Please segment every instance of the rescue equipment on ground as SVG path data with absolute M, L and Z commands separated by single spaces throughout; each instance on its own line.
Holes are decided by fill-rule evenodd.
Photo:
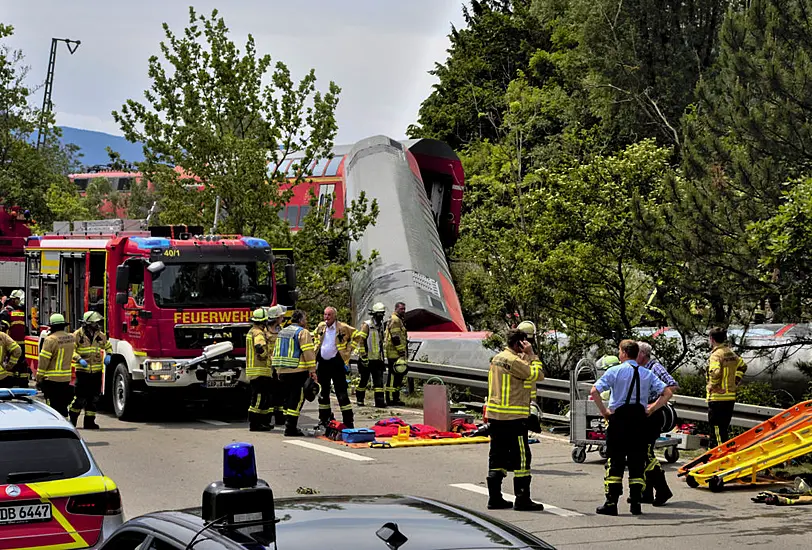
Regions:
M 351 429 L 342 429 L 342 440 L 347 443 L 361 443 L 370 442 L 375 440 L 375 434 L 374 430 L 367 428 L 355 428 Z
M 812 505 L 812 488 L 808 482 L 799 476 L 795 480 L 793 489 L 783 488 L 775 492 L 769 491 L 763 492 L 759 492 L 756 497 L 750 498 L 753 502 L 771 505 L 785 506 L 792 505 Z

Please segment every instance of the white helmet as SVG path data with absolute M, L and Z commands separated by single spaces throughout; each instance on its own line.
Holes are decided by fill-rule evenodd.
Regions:
M 16 289 L 11 292 L 10 297 L 10 298 L 14 298 L 18 299 L 23 300 L 25 296 L 24 291 L 20 289 Z
M 384 304 L 381 302 L 377 302 L 371 307 L 370 312 L 373 313 L 385 313 L 386 309 Z

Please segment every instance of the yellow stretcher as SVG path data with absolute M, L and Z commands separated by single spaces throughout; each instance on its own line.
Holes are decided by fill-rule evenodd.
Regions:
M 437 439 L 421 439 L 399 440 L 393 438 L 388 441 L 374 441 L 369 443 L 369 447 L 383 449 L 388 448 L 432 446 L 455 445 L 485 443 L 490 442 L 490 437 L 484 436 L 478 436 L 476 437 L 465 437 Z
M 756 483 L 756 473 L 812 452 L 812 426 L 807 426 L 798 430 L 790 432 L 775 438 L 760 442 L 739 451 L 724 456 L 687 472 L 686 479 L 689 486 L 694 487 L 701 485 L 706 485 L 714 492 L 721 491 L 726 483 L 736 480 L 743 480 L 748 479 L 752 483 Z

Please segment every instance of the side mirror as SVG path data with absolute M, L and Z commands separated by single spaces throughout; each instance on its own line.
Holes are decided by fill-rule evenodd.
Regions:
M 128 296 L 127 292 L 117 292 L 116 295 L 115 300 L 116 304 L 121 305 L 123 306 L 127 304 L 128 300 Z
M 286 283 L 289 288 L 294 289 L 297 287 L 297 277 L 296 268 L 295 264 L 285 264 L 285 273 Z
M 120 293 L 122 292 L 126 293 L 128 289 L 129 285 L 129 278 L 130 270 L 129 266 L 125 265 L 121 265 L 116 267 L 116 291 Z
M 147 270 L 154 275 L 158 274 L 164 270 L 166 266 L 162 261 L 157 261 L 149 264 Z

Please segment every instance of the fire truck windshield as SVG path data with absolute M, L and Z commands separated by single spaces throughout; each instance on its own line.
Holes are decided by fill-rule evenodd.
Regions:
M 258 273 L 258 263 L 183 263 L 181 264 L 167 264 L 164 270 L 155 277 L 152 284 L 155 302 L 158 307 L 181 307 L 218 305 L 222 307 L 243 306 L 259 307 L 271 303 L 271 288 L 269 276 L 261 277 Z

